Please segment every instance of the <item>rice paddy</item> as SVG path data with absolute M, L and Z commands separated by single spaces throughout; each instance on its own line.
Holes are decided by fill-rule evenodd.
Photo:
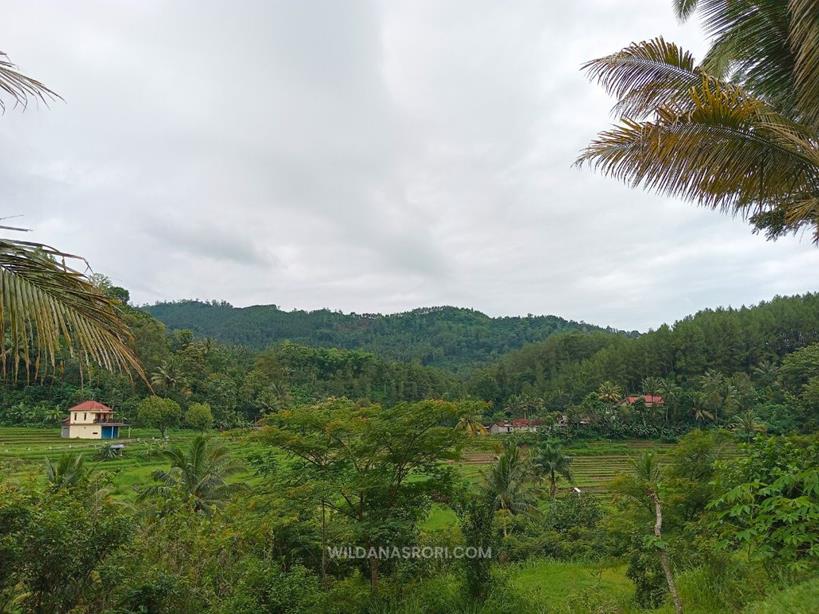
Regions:
M 62 439 L 58 427 L 0 427 L 0 470 L 4 477 L 13 479 L 29 475 L 41 475 L 46 457 L 53 460 L 66 453 L 82 453 L 91 464 L 114 474 L 114 486 L 124 494 L 131 490 L 131 486 L 149 479 L 150 472 L 167 465 L 160 452 L 164 444 L 156 430 L 134 428 L 116 443 L 126 444 L 121 457 L 103 460 L 97 456 L 100 450 L 110 444 L 112 440 L 76 440 Z M 619 474 L 630 472 L 630 461 L 643 450 L 651 450 L 658 454 L 661 463 L 673 444 L 639 440 L 635 441 L 584 441 L 566 446 L 566 453 L 572 457 L 573 486 L 598 495 L 607 492 L 609 484 Z M 478 482 L 496 456 L 491 444 L 501 445 L 502 437 L 493 437 L 491 442 L 483 439 L 467 450 L 458 465 L 459 471 L 465 476 Z M 245 438 L 245 432 L 217 433 L 240 457 L 257 446 L 239 445 Z M 177 430 L 170 433 L 170 445 L 184 445 L 197 435 L 192 430 Z M 568 483 L 561 481 L 561 488 L 569 487 Z

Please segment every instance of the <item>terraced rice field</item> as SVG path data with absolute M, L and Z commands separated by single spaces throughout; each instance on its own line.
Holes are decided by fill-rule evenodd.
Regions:
M 17 480 L 26 476 L 42 476 L 45 458 L 56 459 L 64 453 L 82 452 L 90 464 L 113 474 L 116 492 L 124 496 L 133 494 L 133 486 L 149 481 L 152 471 L 168 465 L 159 453 L 162 443 L 154 429 L 132 429 L 130 437 L 115 441 L 126 445 L 122 458 L 100 461 L 96 456 L 100 448 L 109 444 L 98 440 L 70 440 L 60 438 L 59 428 L 15 427 L 0 427 L 0 476 Z M 591 493 L 606 493 L 611 481 L 619 474 L 630 472 L 630 460 L 646 449 L 655 450 L 662 464 L 665 455 L 674 445 L 650 441 L 596 441 L 577 443 L 567 447 L 565 452 L 573 457 L 572 469 L 577 487 Z M 468 451 L 457 465 L 463 474 L 478 481 L 495 458 L 497 452 L 491 451 L 491 442 L 481 441 L 479 449 Z M 248 449 L 240 433 L 218 434 L 240 458 Z M 170 445 L 185 445 L 197 434 L 189 430 L 180 430 L 170 433 Z M 503 440 L 495 436 L 498 446 Z M 568 486 L 565 482 L 561 482 L 562 488 Z
M 566 454 L 572 457 L 572 470 L 575 480 L 575 486 L 585 491 L 595 493 L 604 493 L 608 491 L 608 486 L 617 475 L 631 472 L 631 460 L 646 450 L 654 450 L 662 466 L 664 457 L 675 445 L 671 444 L 641 440 L 630 441 L 612 442 L 606 441 L 584 442 L 570 446 L 565 449 Z M 472 451 L 465 454 L 461 464 L 464 475 L 477 478 L 494 460 L 496 453 L 484 451 Z M 736 454 L 736 450 L 729 450 L 728 455 Z M 567 487 L 566 482 L 561 482 L 562 487 Z
M 0 473 L 3 478 L 17 480 L 29 477 L 38 478 L 43 476 L 43 466 L 47 458 L 55 460 L 65 453 L 82 453 L 88 463 L 97 469 L 103 469 L 114 476 L 114 493 L 130 497 L 134 491 L 133 486 L 149 481 L 151 473 L 157 469 L 167 467 L 167 462 L 159 452 L 163 444 L 156 431 L 145 429 L 132 429 L 130 438 L 114 440 L 93 440 L 61 439 L 59 428 L 17 427 L 0 427 Z M 126 445 L 121 458 L 102 460 L 97 457 L 98 450 L 112 443 L 121 443 Z M 170 432 L 170 445 L 185 445 L 197 434 L 189 429 Z M 235 448 L 239 446 L 238 436 L 225 433 L 224 438 L 229 447 Z

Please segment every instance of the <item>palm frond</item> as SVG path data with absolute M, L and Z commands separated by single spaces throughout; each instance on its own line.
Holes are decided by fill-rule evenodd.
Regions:
M 707 35 L 712 38 L 712 46 L 702 64 L 703 69 L 716 76 L 728 75 L 734 83 L 740 83 L 749 92 L 776 106 L 782 112 L 795 118 L 794 72 L 795 60 L 789 41 L 791 22 L 787 1 L 781 0 L 736 0 L 729 2 L 722 0 L 698 0 L 697 5 Z
M 44 245 L 30 242 L 0 239 L 0 331 L 4 332 L 5 342 L 0 359 L 0 367 L 4 376 L 11 372 L 16 379 L 22 364 L 28 377 L 33 373 L 35 378 L 55 368 L 58 355 L 64 347 L 84 365 L 94 363 L 107 369 L 138 373 L 144 380 L 144 374 L 133 350 L 131 333 L 117 311 L 117 303 L 93 286 L 85 275 L 67 266 L 66 260 L 75 257 Z
M 166 496 L 175 491 L 181 492 L 192 501 L 195 509 L 207 513 L 214 507 L 222 506 L 233 494 L 246 489 L 246 485 L 239 483 L 226 484 L 226 478 L 243 471 L 242 465 L 232 460 L 228 449 L 223 445 L 200 435 L 192 441 L 188 450 L 177 447 L 164 451 L 164 455 L 170 462 L 170 469 L 166 471 L 159 470 L 151 474 L 155 484 L 140 488 L 140 497 Z
M 674 5 L 675 11 L 679 19 L 684 20 L 692 15 L 697 7 L 698 0 L 674 0 Z
M 814 0 L 789 0 L 789 7 L 791 20 L 790 39 L 790 45 L 794 55 L 794 77 L 796 92 L 796 103 L 803 114 L 805 121 L 811 124 L 815 129 L 819 129 L 819 4 Z
M 660 37 L 652 40 L 635 43 L 616 53 L 587 62 L 582 67 L 592 81 L 596 81 L 610 94 L 619 99 L 612 112 L 619 117 L 642 118 L 652 113 L 658 106 L 675 107 L 681 104 L 690 104 L 689 89 L 702 81 L 703 73 L 695 67 L 693 55 Z
M 675 108 L 659 107 L 654 120 L 639 122 L 625 118 L 621 124 L 601 134 L 581 155 L 578 164 L 589 164 L 600 171 L 629 183 L 672 196 L 679 196 L 709 207 L 748 217 L 784 210 L 790 229 L 812 227 L 819 241 L 819 226 L 815 215 L 802 216 L 810 207 L 805 202 L 819 196 L 819 153 L 815 142 L 804 128 L 775 112 L 763 102 L 747 95 L 741 88 L 705 78 L 699 86 L 690 90 L 691 110 L 681 114 Z M 788 206 L 795 203 L 801 204 L 799 210 Z
M 0 52 L 0 91 L 8 95 L 14 102 L 14 106 L 26 107 L 30 99 L 35 99 L 47 104 L 49 100 L 61 99 L 60 96 L 40 82 L 19 72 L 16 66 L 9 61 L 7 54 Z M 0 111 L 5 111 L 6 103 L 0 95 Z
M 661 470 L 657 460 L 653 452 L 644 452 L 639 456 L 631 460 L 634 478 L 642 482 L 648 484 L 656 484 L 661 479 Z

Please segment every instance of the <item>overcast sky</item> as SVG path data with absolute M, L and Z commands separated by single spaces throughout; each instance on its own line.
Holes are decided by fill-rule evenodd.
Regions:
M 643 331 L 709 306 L 750 304 L 777 295 L 818 289 L 819 253 L 806 236 L 767 242 L 740 220 L 632 189 L 571 165 L 582 147 L 610 122 L 610 99 L 578 71 L 583 61 L 660 34 L 702 55 L 706 45 L 697 22 L 678 24 L 669 0 L 349 1 L 32 1 L 5 2 L 0 46 L 22 69 L 60 93 L 66 101 L 0 116 L 2 215 L 23 215 L 14 221 L 35 230 L 28 237 L 86 256 L 94 269 L 129 289 L 136 303 L 182 298 L 225 299 L 238 306 L 270 302 L 288 308 L 391 312 L 442 304 L 472 307 L 493 315 L 547 314 Z

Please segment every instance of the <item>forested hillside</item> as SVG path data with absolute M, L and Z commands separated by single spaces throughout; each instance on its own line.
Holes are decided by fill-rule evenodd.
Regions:
M 675 389 L 689 410 L 708 406 L 708 378 L 717 395 L 717 405 L 725 405 L 726 390 L 736 397 L 738 408 L 748 409 L 756 405 L 777 377 L 781 385 L 779 396 L 769 400 L 782 401 L 786 393 L 798 395 L 811 376 L 819 375 L 819 353 L 802 349 L 819 342 L 819 293 L 790 297 L 778 297 L 755 306 L 738 309 L 708 309 L 635 338 L 602 333 L 557 335 L 539 343 L 531 344 L 474 373 L 467 390 L 475 396 L 493 402 L 497 409 L 523 404 L 536 411 L 540 409 L 561 410 L 583 403 L 591 393 L 605 398 L 601 385 L 619 390 L 621 395 L 631 393 L 664 393 L 670 397 Z M 808 375 L 804 381 L 792 381 L 782 373 L 781 363 L 795 360 L 802 355 Z
M 311 346 L 366 350 L 388 360 L 413 362 L 458 371 L 489 362 L 530 342 L 541 341 L 558 332 L 569 331 L 600 331 L 599 327 L 551 316 L 505 317 L 493 318 L 475 310 L 451 307 L 420 308 L 408 312 L 392 315 L 344 313 L 327 310 L 309 311 L 284 311 L 271 304 L 239 308 L 223 302 L 178 301 L 158 304 L 143 308 L 171 329 L 189 329 L 196 335 L 261 350 L 284 340 Z

